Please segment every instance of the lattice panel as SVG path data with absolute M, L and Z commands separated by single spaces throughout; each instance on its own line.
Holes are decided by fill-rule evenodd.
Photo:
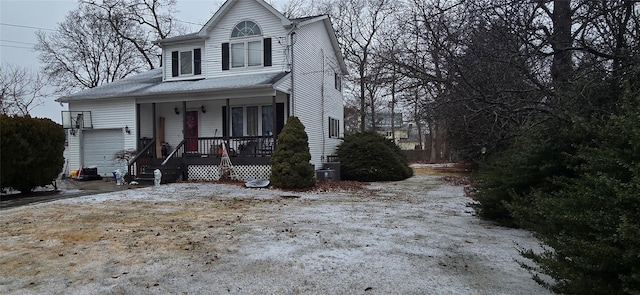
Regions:
M 220 179 L 220 170 L 218 165 L 188 165 L 188 177 L 190 181 L 216 181 Z M 253 178 L 256 179 L 269 179 L 271 171 L 271 165 L 243 165 L 241 166 L 233 166 L 233 168 L 241 179 Z

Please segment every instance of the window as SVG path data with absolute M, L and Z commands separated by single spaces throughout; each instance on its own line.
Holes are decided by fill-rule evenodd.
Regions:
M 251 21 L 243 21 L 236 25 L 232 31 L 231 37 L 233 38 L 242 37 L 246 37 L 250 36 L 261 35 L 262 33 L 258 25 L 255 23 Z
M 258 134 L 258 107 L 256 106 L 250 106 L 246 108 L 247 116 L 247 135 L 252 136 L 257 136 Z
M 192 51 L 183 51 L 185 52 L 180 52 L 180 62 L 179 60 L 180 68 L 180 75 L 191 74 L 192 74 L 192 68 L 193 64 L 192 59 Z
M 191 75 L 201 75 L 201 48 L 197 48 L 192 50 L 186 51 L 172 51 L 172 77 Z
M 233 107 L 232 110 L 232 136 L 236 137 L 239 136 L 243 136 L 243 107 Z
M 340 130 L 339 129 L 340 127 L 339 120 L 329 117 L 329 137 L 332 138 L 339 138 L 340 134 Z
M 249 21 L 242 21 L 235 26 L 231 34 L 231 42 L 222 44 L 222 70 L 228 70 L 231 68 L 239 68 L 263 66 L 272 66 L 272 49 L 271 38 L 262 38 L 262 32 L 260 28 L 255 22 Z
M 262 135 L 267 136 L 272 135 L 273 129 L 273 107 L 271 106 L 262 106 Z
M 338 73 L 334 73 L 335 87 L 338 91 L 341 91 L 341 78 L 339 74 Z

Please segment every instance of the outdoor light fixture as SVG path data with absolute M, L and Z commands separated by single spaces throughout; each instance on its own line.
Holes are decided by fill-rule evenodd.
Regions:
M 70 135 L 75 136 L 76 136 L 77 132 L 77 130 L 72 128 L 72 129 L 69 130 Z
M 179 115 L 180 113 L 179 109 L 176 107 L 174 109 L 176 115 Z
M 127 134 L 131 134 L 131 130 L 129 128 L 127 124 L 124 129 Z
M 201 107 L 201 109 L 202 113 L 206 113 L 206 110 L 203 104 Z

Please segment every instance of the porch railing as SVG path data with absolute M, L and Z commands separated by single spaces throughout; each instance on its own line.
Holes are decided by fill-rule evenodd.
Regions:
M 152 159 L 155 158 L 155 139 L 151 139 L 153 140 L 148 141 L 142 150 L 133 158 L 128 162 L 128 173 L 130 176 L 137 175 L 151 164 Z M 134 168 L 135 165 L 135 174 L 132 173 Z
M 226 143 L 229 155 L 232 157 L 255 157 L 272 156 L 274 149 L 274 139 L 270 136 L 245 136 L 241 137 L 231 137 L 227 138 L 221 137 L 211 137 L 189 138 L 185 139 L 185 156 L 199 156 L 220 157 L 222 154 L 222 143 Z

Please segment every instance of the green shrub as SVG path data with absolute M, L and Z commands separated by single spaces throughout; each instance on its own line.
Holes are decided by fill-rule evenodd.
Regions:
M 494 221 L 506 226 L 517 226 L 516 222 L 524 222 L 524 220 L 515 220 L 509 208 L 513 203 L 524 206 L 530 201 L 529 196 L 533 189 L 552 191 L 556 186 L 549 180 L 555 176 L 567 174 L 567 162 L 565 154 L 574 149 L 571 145 L 570 135 L 559 128 L 550 136 L 548 130 L 541 129 L 518 137 L 507 150 L 496 153 L 489 158 L 481 162 L 477 170 L 472 177 L 478 191 L 477 196 L 479 203 L 476 207 L 476 211 L 481 218 Z
M 1 123 L 1 172 L 0 185 L 3 189 L 12 188 L 24 193 L 31 192 L 34 188 L 52 183 L 58 176 L 62 169 L 64 162 L 63 150 L 64 152 L 65 133 L 62 127 L 49 119 L 1 115 Z
M 316 184 L 314 167 L 310 164 L 311 156 L 309 149 L 308 138 L 304 126 L 297 117 L 289 117 L 282 131 L 279 135 L 275 151 L 271 161 L 272 170 L 270 180 L 273 186 L 281 188 L 298 189 L 313 187 Z
M 367 181 L 389 181 L 402 180 L 413 176 L 413 171 L 408 165 L 407 159 L 398 146 L 391 141 L 376 133 L 372 132 L 366 132 L 364 133 L 358 133 L 345 137 L 344 142 L 338 147 L 337 152 L 338 157 L 341 163 L 341 172 L 342 178 L 346 180 Z

